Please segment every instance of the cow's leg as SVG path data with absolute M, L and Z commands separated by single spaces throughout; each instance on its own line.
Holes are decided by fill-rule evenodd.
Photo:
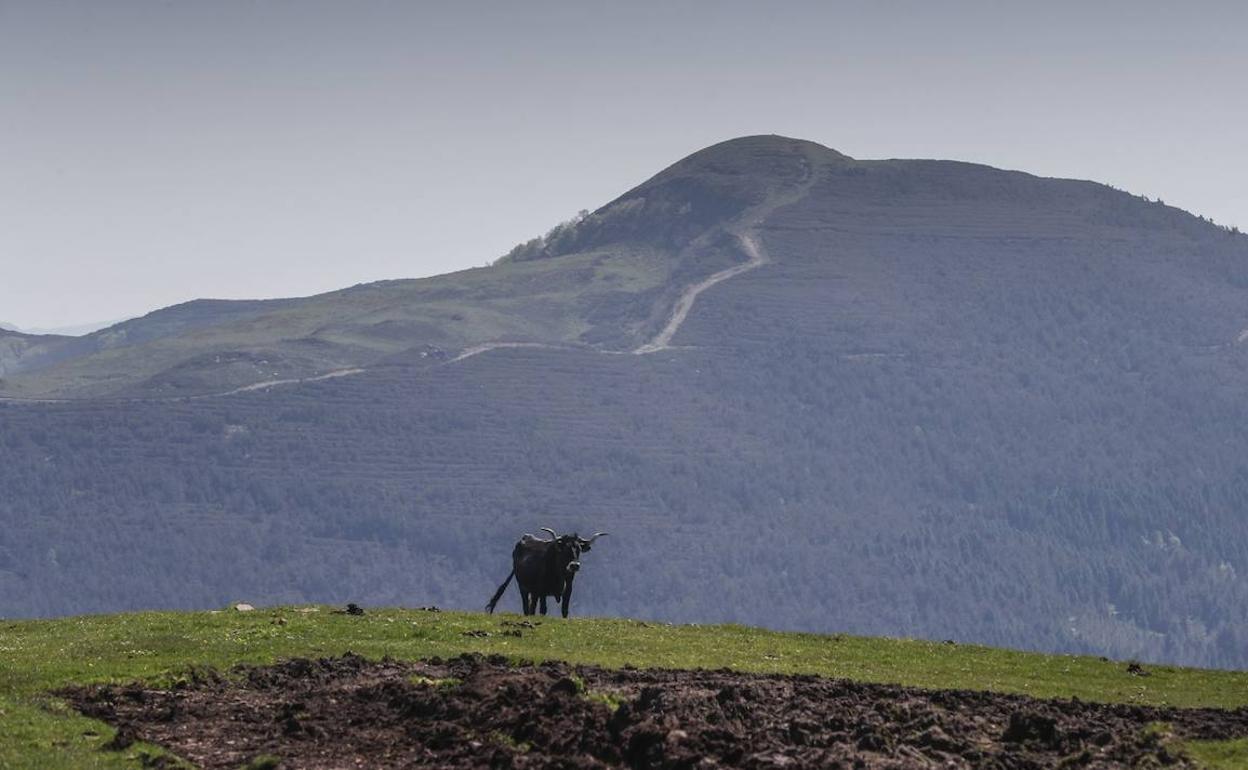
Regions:
M 529 593 L 523 591 L 521 592 L 522 606 L 522 611 L 525 616 L 530 615 L 530 597 Z
M 540 614 L 544 616 L 547 614 L 547 598 L 545 594 L 540 596 L 539 604 L 540 608 Z
M 566 587 L 562 597 L 562 602 L 561 613 L 563 618 L 567 618 L 569 616 L 570 604 L 570 599 L 572 587 L 570 581 Z

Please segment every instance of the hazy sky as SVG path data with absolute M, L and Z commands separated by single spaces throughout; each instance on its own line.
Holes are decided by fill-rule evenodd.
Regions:
M 859 158 L 922 157 L 963 159 L 1042 174 L 1096 179 L 1248 230 L 1248 4 L 1240 2 L 756 2 L 308 2 L 0 0 L 0 321 L 45 327 L 119 318 L 196 297 L 263 297 L 308 294 L 381 278 L 418 277 L 483 264 L 582 208 L 594 208 L 693 150 L 739 134 L 776 133 L 811 139 Z

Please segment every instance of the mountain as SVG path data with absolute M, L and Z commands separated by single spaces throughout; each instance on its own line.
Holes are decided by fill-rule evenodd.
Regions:
M 0 326 L 0 389 L 4 388 L 6 384 L 3 378 L 27 367 L 32 367 L 53 359 L 57 351 L 63 348 L 69 338 L 52 335 L 42 335 L 32 334 Z
M 576 595 L 579 611 L 698 622 L 733 621 L 795 629 L 915 636 L 1220 666 L 1248 666 L 1248 520 L 1248 376 L 1248 239 L 1173 208 L 1100 185 L 946 161 L 854 159 L 812 143 L 772 136 L 732 140 L 695 153 L 595 211 L 553 229 L 489 267 L 428 279 L 363 285 L 316 297 L 249 303 L 204 301 L 173 307 L 16 360 L 0 394 L 0 615 L 38 615 L 151 607 L 208 607 L 236 599 L 480 606 L 506 574 L 513 539 L 542 527 L 612 532 L 587 557 Z
M 8 376 L 2 395 L 31 398 L 176 397 L 220 393 L 274 379 L 308 378 L 380 363 L 418 347 L 435 360 L 487 343 L 539 343 L 624 353 L 641 345 L 664 323 L 682 288 L 743 260 L 739 244 L 724 225 L 748 215 L 758 218 L 803 186 L 812 163 L 837 162 L 843 157 L 811 143 L 782 143 L 760 137 L 697 153 L 573 224 L 555 228 L 538 254 L 503 259 L 495 266 L 426 279 L 377 282 L 304 299 L 265 301 L 196 301 L 169 308 L 95 332 L 66 345 L 59 356 L 23 362 Z

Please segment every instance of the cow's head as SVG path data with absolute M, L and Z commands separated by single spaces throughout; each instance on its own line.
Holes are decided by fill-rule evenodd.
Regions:
M 569 577 L 574 576 L 581 567 L 580 559 L 582 551 L 581 539 L 574 534 L 557 537 L 554 543 L 556 554 L 555 560 L 560 573 Z
M 581 538 L 575 533 L 560 536 L 552 529 L 543 527 L 543 530 L 550 533 L 552 537 L 552 543 L 555 551 L 554 560 L 559 573 L 570 577 L 575 575 L 581 566 L 580 560 L 582 552 L 590 550 L 594 541 L 607 533 L 600 532 L 595 534 L 589 540 Z

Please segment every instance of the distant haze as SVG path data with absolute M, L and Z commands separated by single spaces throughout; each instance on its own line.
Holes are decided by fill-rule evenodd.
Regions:
M 98 321 L 59 327 L 24 327 L 16 324 L 0 321 L 0 328 L 29 334 L 78 336 L 85 335 L 97 330 L 109 327 L 126 319 L 119 318 L 106 321 Z
M 122 317 L 197 297 L 264 297 L 309 294 L 380 278 L 417 277 L 484 264 L 582 208 L 597 206 L 692 150 L 732 136 L 774 132 L 818 141 L 855 157 L 960 158 L 1050 176 L 1089 178 L 1172 203 L 1225 224 L 1248 227 L 1248 107 L 1242 97 L 1248 66 L 1248 6 L 1238 3 L 788 2 L 685 2 L 672 4 L 303 2 L 275 3 L 60 2 L 0 0 L 0 313 L 21 327 L 63 327 Z

